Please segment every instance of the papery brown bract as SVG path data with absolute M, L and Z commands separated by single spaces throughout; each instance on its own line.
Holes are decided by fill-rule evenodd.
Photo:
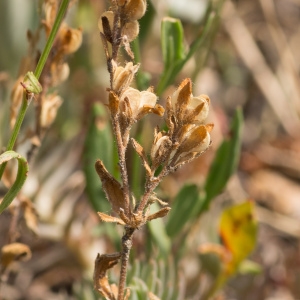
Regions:
M 178 125 L 182 124 L 193 123 L 200 123 L 204 122 L 208 115 L 209 109 L 209 104 L 210 100 L 207 95 L 201 95 L 195 98 L 192 94 L 192 85 L 191 81 L 188 77 L 187 79 L 183 80 L 176 91 L 175 91 L 171 97 L 171 104 L 174 112 L 174 116 L 178 123 Z
M 95 167 L 98 174 L 100 178 L 102 183 L 102 187 L 115 213 L 119 215 L 120 209 L 124 209 L 125 204 L 124 201 L 123 191 L 120 183 L 108 172 L 103 163 L 101 160 L 97 160 L 95 164 Z
M 109 94 L 109 102 L 108 106 L 110 111 L 112 115 L 113 116 L 117 115 L 119 111 L 119 97 L 112 91 L 110 91 Z
M 117 264 L 122 254 L 118 253 L 108 254 L 104 254 L 100 255 L 98 252 L 95 262 L 93 281 L 94 281 L 94 289 L 98 291 L 105 299 L 111 300 L 115 300 L 116 298 L 113 287 L 109 284 L 106 272 L 115 265 Z

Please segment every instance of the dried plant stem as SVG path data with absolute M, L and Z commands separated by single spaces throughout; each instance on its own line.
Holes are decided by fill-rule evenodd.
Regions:
M 118 300 L 123 300 L 124 298 L 124 293 L 126 281 L 128 263 L 129 259 L 130 251 L 132 247 L 132 240 L 133 234 L 135 230 L 134 228 L 126 227 L 125 229 L 126 231 L 122 238 L 122 246 L 121 263 L 120 278 L 119 283 Z
M 153 183 L 153 182 L 149 184 L 147 189 L 144 194 L 141 201 L 140 202 L 137 207 L 136 212 L 140 212 L 143 211 L 146 206 L 151 195 L 151 194 L 155 188 L 158 184 L 158 182 L 156 183 L 157 182 Z
M 116 138 L 118 152 L 119 158 L 119 166 L 121 175 L 124 200 L 125 205 L 124 206 L 125 215 L 129 218 L 129 209 L 130 203 L 129 198 L 130 192 L 129 188 L 128 175 L 127 170 L 125 152 L 126 154 L 126 146 L 123 145 L 123 141 L 119 121 L 117 115 L 112 117 L 112 122 L 114 134 Z
M 147 179 L 145 186 L 145 191 L 143 196 L 141 200 L 136 209 L 136 212 L 142 212 L 145 208 L 152 193 L 164 177 L 169 174 L 170 171 L 167 166 L 165 166 L 158 177 L 152 177 Z

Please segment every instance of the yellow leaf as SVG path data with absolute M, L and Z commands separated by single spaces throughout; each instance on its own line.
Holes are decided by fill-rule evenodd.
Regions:
M 222 242 L 224 246 L 232 255 L 232 259 L 227 268 L 228 275 L 234 273 L 239 264 L 249 255 L 254 248 L 256 243 L 257 233 L 257 223 L 254 216 L 254 204 L 251 200 L 246 202 L 238 205 L 236 205 L 224 210 L 221 217 L 219 229 Z

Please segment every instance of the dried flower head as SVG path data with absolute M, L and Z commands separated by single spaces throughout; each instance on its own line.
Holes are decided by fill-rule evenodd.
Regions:
M 192 86 L 191 79 L 187 78 L 187 79 L 183 80 L 176 91 L 175 91 L 171 97 L 171 102 L 174 116 L 179 125 L 194 123 L 200 123 L 204 122 L 208 115 L 209 109 L 209 104 L 210 100 L 207 95 L 201 95 L 195 98 L 192 94 Z
M 190 79 L 184 79 L 172 96 L 168 97 L 167 106 L 167 115 L 166 122 L 169 128 L 167 133 L 160 132 L 155 134 L 155 136 L 151 151 L 152 168 L 156 168 L 161 164 L 168 165 L 172 167 L 176 167 L 189 161 L 198 156 L 208 148 L 211 142 L 210 135 L 210 131 L 214 128 L 212 124 L 206 125 L 202 125 L 208 115 L 210 101 L 208 96 L 202 95 L 195 97 L 192 94 L 192 85 Z
M 157 100 L 157 96 L 152 92 L 148 90 L 140 92 L 139 90 L 133 88 L 129 88 L 125 90 L 120 99 L 120 107 L 122 111 L 128 111 L 127 117 L 135 121 L 139 120 L 146 115 L 152 112 L 162 117 L 164 111 L 163 107 L 157 104 L 156 105 Z M 129 107 L 127 106 L 129 102 Z
M 166 160 L 171 153 L 170 151 L 173 147 L 173 143 L 168 135 L 163 133 L 164 132 L 156 132 L 155 135 L 152 148 L 151 151 L 151 155 L 150 153 L 152 164 L 152 169 L 155 169 Z
M 107 41 L 112 44 L 113 42 L 113 35 L 112 33 L 114 29 L 114 22 L 116 14 L 115 12 L 111 11 L 105 11 L 101 16 L 98 21 L 98 27 L 100 32 L 105 36 Z M 131 20 L 129 21 L 126 19 L 127 20 L 119 30 L 121 31 L 121 36 L 126 36 L 128 41 L 130 42 L 132 41 L 138 36 L 139 32 L 139 23 L 135 20 Z
M 120 46 L 123 45 L 125 50 L 129 56 L 133 59 L 134 55 L 130 48 L 130 42 L 134 40 L 138 36 L 139 32 L 139 24 L 137 20 L 141 18 L 145 13 L 147 4 L 145 0 L 120 0 L 118 1 L 114 1 L 110 11 L 107 11 L 102 14 L 98 22 L 98 26 L 100 31 L 100 35 L 103 43 L 105 53 L 107 60 L 109 72 L 111 73 L 111 59 L 116 60 L 118 52 Z
M 113 77 L 112 88 L 115 93 L 119 95 L 130 86 L 133 80 L 135 75 L 139 68 L 139 64 L 135 65 L 134 66 L 132 62 L 128 62 L 125 66 L 125 67 L 120 66 L 116 67 L 115 68 L 113 72 Z
M 181 143 L 177 150 L 178 156 L 176 159 L 176 164 L 180 163 L 186 160 L 189 160 L 197 156 L 206 150 L 209 146 L 211 142 L 210 133 L 209 133 L 212 129 L 212 125 L 193 125 L 185 134 Z

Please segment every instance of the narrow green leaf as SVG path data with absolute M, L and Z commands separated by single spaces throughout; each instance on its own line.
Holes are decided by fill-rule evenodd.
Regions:
M 183 32 L 183 28 L 180 20 L 174 18 L 166 17 L 162 20 L 161 31 L 161 37 L 162 51 L 165 71 L 169 70 L 175 64 L 180 61 L 184 58 Z
M 8 207 L 13 200 L 21 189 L 23 185 L 26 180 L 28 171 L 28 164 L 25 158 L 23 157 L 19 154 L 13 151 L 7 151 L 0 155 L 0 165 L 7 162 L 12 159 L 17 159 L 18 161 L 18 170 L 16 179 L 14 183 L 5 195 L 1 203 L 0 204 L 0 214 L 2 213 L 4 209 Z
M 199 214 L 208 209 L 209 206 L 212 199 L 220 193 L 222 192 L 232 174 L 234 173 L 237 167 L 240 158 L 241 142 L 241 136 L 243 120 L 243 117 L 241 109 L 237 109 L 233 119 L 231 125 L 230 131 L 228 136 L 222 143 L 216 153 L 215 159 L 212 164 L 204 187 L 205 191 L 205 198 L 200 207 L 198 213 Z
M 172 37 L 173 31 L 171 30 L 168 32 L 163 33 L 163 26 L 161 35 L 162 45 L 163 59 L 165 63 L 164 71 L 160 79 L 157 89 L 157 94 L 160 96 L 166 87 L 173 83 L 176 77 L 190 58 L 196 53 L 207 52 L 207 47 L 208 43 L 212 38 L 213 32 L 217 26 L 219 18 L 219 14 L 222 6 L 223 0 L 221 0 L 215 5 L 210 5 L 206 14 L 205 23 L 203 29 L 196 37 L 190 46 L 187 54 L 184 51 L 183 37 L 181 41 L 181 44 L 177 50 L 177 59 L 170 60 L 173 54 L 172 51 L 166 42 L 175 40 Z M 166 33 L 170 35 L 169 38 L 165 38 Z M 178 41 L 180 37 L 177 33 Z M 183 35 L 183 29 L 182 32 Z
M 83 160 L 84 162 L 84 171 L 86 179 L 86 190 L 90 201 L 93 207 L 97 211 L 108 211 L 111 209 L 109 204 L 101 187 L 101 182 L 95 170 L 94 164 L 97 159 L 101 159 L 106 167 L 110 172 L 112 171 L 113 153 L 113 146 L 112 135 L 106 112 L 104 106 L 98 103 L 93 106 L 91 120 L 85 142 L 85 147 Z
M 178 194 L 173 202 L 171 206 L 172 208 L 169 214 L 167 219 L 166 230 L 168 235 L 173 238 L 180 232 L 188 221 L 194 216 L 195 212 L 195 207 L 199 206 L 199 202 L 201 200 L 198 189 L 196 185 L 189 185 L 183 187 Z

